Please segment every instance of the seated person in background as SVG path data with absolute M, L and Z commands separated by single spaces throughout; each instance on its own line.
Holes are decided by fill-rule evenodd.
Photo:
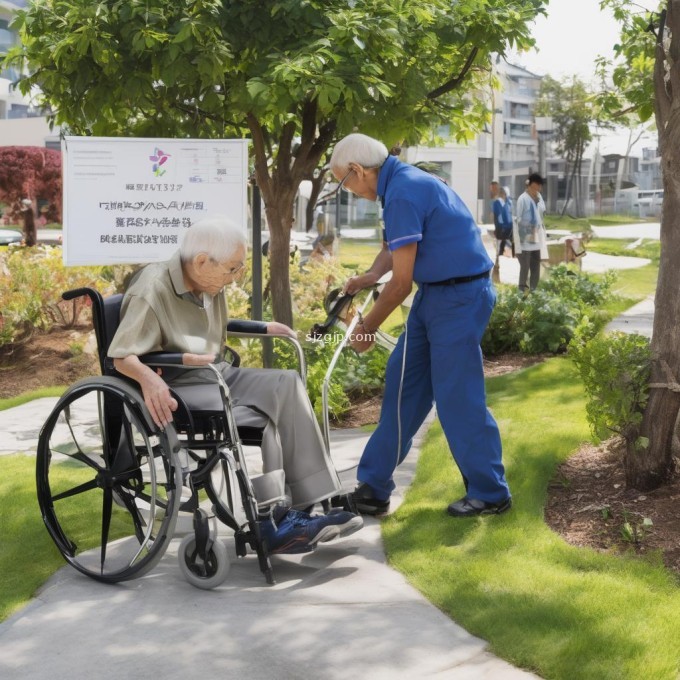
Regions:
M 309 399 L 299 375 L 294 371 L 232 367 L 222 359 L 226 338 L 227 310 L 224 287 L 235 280 L 246 264 L 246 236 L 242 229 L 225 218 L 217 217 L 198 222 L 187 231 L 179 249 L 167 262 L 147 265 L 129 287 L 122 302 L 120 323 L 108 351 L 117 371 L 140 384 L 145 403 L 155 423 L 162 428 L 172 420 L 172 413 L 179 406 L 169 390 L 172 385 L 214 383 L 216 378 L 210 369 L 164 369 L 167 382 L 157 372 L 140 361 L 139 355 L 161 351 L 182 353 L 185 366 L 206 366 L 213 362 L 222 374 L 230 391 L 233 407 L 246 406 L 266 415 L 268 420 L 262 441 L 263 475 L 253 481 L 262 517 L 260 523 L 271 553 L 295 553 L 311 551 L 319 543 L 352 533 L 362 527 L 362 518 L 349 512 L 335 511 L 329 515 L 313 516 L 293 508 L 305 508 L 343 492 L 338 476 L 328 455 Z M 263 322 L 262 330 L 270 334 L 296 335 L 292 329 L 278 322 Z

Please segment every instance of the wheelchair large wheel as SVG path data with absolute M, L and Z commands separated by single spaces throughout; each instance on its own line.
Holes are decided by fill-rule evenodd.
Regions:
M 102 377 L 83 380 L 71 387 L 59 401 L 42 429 L 38 443 L 36 474 L 38 498 L 43 518 L 49 533 L 67 562 L 84 574 L 100 581 L 113 583 L 140 576 L 152 568 L 162 557 L 172 536 L 181 500 L 181 471 L 177 461 L 178 442 L 173 428 L 169 426 L 160 432 L 150 419 L 139 393 L 120 379 Z

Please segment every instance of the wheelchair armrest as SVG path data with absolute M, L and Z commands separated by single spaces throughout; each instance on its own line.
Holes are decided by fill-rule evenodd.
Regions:
M 152 352 L 138 357 L 141 362 L 146 365 L 183 365 L 183 354 L 178 352 L 164 352 Z
M 227 322 L 227 334 L 239 333 L 243 333 L 255 336 L 267 334 L 267 323 L 262 321 L 237 319 L 232 319 Z
M 253 324 L 262 324 L 265 328 L 265 332 L 243 332 L 232 330 L 232 322 L 228 323 L 227 328 L 228 338 L 253 338 L 262 340 L 265 338 L 278 338 L 290 342 L 295 347 L 298 364 L 298 371 L 305 386 L 307 381 L 307 368 L 303 350 L 301 345 L 297 339 L 285 334 L 271 333 L 266 333 L 266 324 L 263 322 L 254 321 Z M 243 322 L 239 320 L 238 323 L 252 323 L 247 321 Z

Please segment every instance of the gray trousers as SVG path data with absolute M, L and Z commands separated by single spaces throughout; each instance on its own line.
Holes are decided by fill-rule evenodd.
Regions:
M 540 250 L 534 250 L 528 251 L 524 250 L 516 255 L 520 263 L 519 286 L 520 291 L 535 290 L 540 280 L 540 271 L 541 257 Z M 527 279 L 529 279 L 529 284 L 527 287 Z
M 259 505 L 274 503 L 290 498 L 293 507 L 303 508 L 338 494 L 342 489 L 337 473 L 329 456 L 311 404 L 299 374 L 292 370 L 234 368 L 225 363 L 218 366 L 229 388 L 236 424 L 264 426 L 262 445 L 263 474 L 252 479 Z M 184 373 L 169 381 L 181 394 L 183 385 L 214 382 L 214 375 L 202 369 Z

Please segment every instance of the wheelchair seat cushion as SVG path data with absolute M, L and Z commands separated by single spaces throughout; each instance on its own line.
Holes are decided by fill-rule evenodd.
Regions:
M 204 384 L 179 385 L 173 386 L 173 390 L 183 401 L 190 412 L 222 412 L 224 407 L 218 385 Z M 268 422 L 267 416 L 248 406 L 242 405 L 233 406 L 233 414 L 238 427 L 264 428 Z

